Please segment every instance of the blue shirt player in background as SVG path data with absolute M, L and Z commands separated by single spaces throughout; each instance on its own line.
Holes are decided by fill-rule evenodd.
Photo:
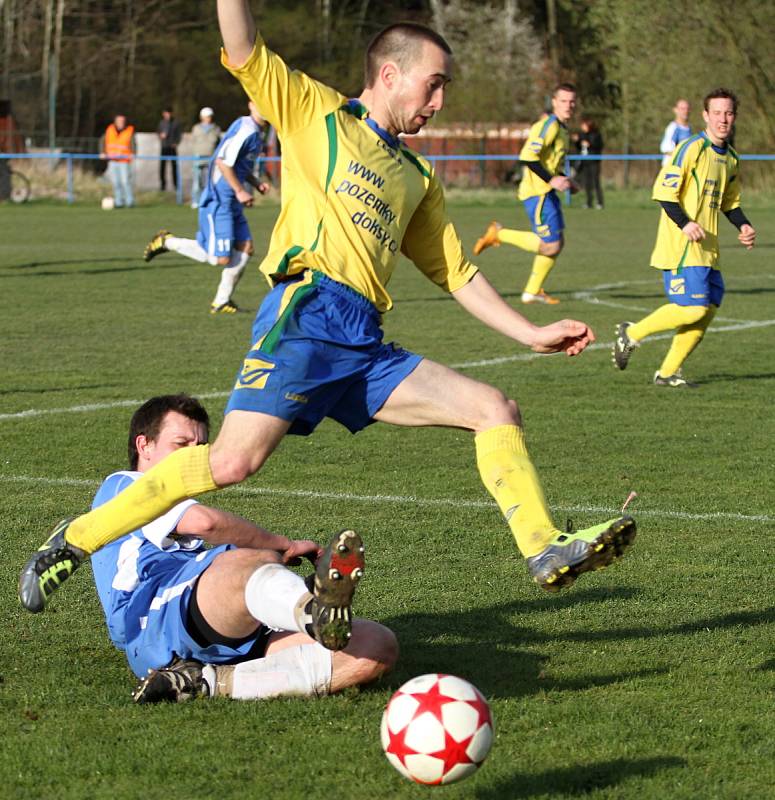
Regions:
M 692 133 L 689 121 L 690 105 L 686 99 L 678 98 L 673 109 L 675 119 L 666 126 L 660 146 L 660 150 L 663 155 L 662 166 L 669 165 L 673 153 L 679 144 L 690 137 Z
M 254 174 L 255 161 L 263 146 L 262 118 L 252 101 L 249 105 L 250 114 L 239 118 L 231 124 L 209 162 L 207 185 L 200 198 L 199 211 L 199 226 L 195 240 L 177 237 L 167 230 L 160 230 L 145 248 L 144 259 L 148 262 L 161 253 L 173 251 L 200 262 L 218 265 L 223 268 L 220 283 L 210 308 L 210 314 L 239 312 L 239 307 L 230 299 L 254 250 L 251 233 L 242 208 L 253 204 L 253 194 L 245 188 L 246 182 L 263 194 L 268 190 L 268 184 L 261 182 Z

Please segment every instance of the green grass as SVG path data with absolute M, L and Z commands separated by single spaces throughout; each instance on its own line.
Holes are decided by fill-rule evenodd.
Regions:
M 259 476 L 210 500 L 289 535 L 326 537 L 344 524 L 361 530 L 368 545 L 368 570 L 355 609 L 392 627 L 403 652 L 396 673 L 378 687 L 316 701 L 200 702 L 178 707 L 138 708 L 130 702 L 131 677 L 122 655 L 110 647 L 88 567 L 79 572 L 42 616 L 22 613 L 14 592 L 19 568 L 57 517 L 85 509 L 101 477 L 124 464 L 129 406 L 70 412 L 72 406 L 142 400 L 161 392 L 219 393 L 207 402 L 216 421 L 248 343 L 252 316 L 212 318 L 207 313 L 218 271 L 169 254 L 147 266 L 138 258 L 148 237 L 163 225 L 188 236 L 196 224 L 191 210 L 169 206 L 105 213 L 93 207 L 34 205 L 0 208 L 0 285 L 3 293 L 0 416 L 32 409 L 52 413 L 0 419 L 0 602 L 4 631 L 0 650 L 0 796 L 78 798 L 402 798 L 427 794 L 395 774 L 381 753 L 378 730 L 382 707 L 400 682 L 427 671 L 447 671 L 473 680 L 493 703 L 497 736 L 489 761 L 473 779 L 435 792 L 450 798 L 730 798 L 771 796 L 775 772 L 772 450 L 775 327 L 746 328 L 708 335 L 686 370 L 703 385 L 695 393 L 658 390 L 649 383 L 668 343 L 647 342 L 624 373 L 614 372 L 607 347 L 589 351 L 579 359 L 541 358 L 466 368 L 466 373 L 502 388 L 521 403 L 533 456 L 559 523 L 571 515 L 578 527 L 599 521 L 635 488 L 639 536 L 629 557 L 613 569 L 586 577 L 560 597 L 542 594 L 529 580 L 509 534 L 477 477 L 469 434 L 373 426 L 355 438 L 328 421 L 311 438 L 288 438 Z M 559 308 L 528 308 L 527 315 L 541 323 L 565 315 L 585 319 L 607 343 L 617 322 L 662 303 L 657 274 L 647 266 L 656 225 L 655 208 L 611 194 L 605 213 L 569 209 L 567 246 L 548 285 L 564 302 Z M 449 365 L 524 353 L 474 321 L 404 262 L 391 285 L 397 308 L 386 317 L 387 337 Z M 752 216 L 760 234 L 757 250 L 745 252 L 724 220 L 723 259 L 728 291 L 716 330 L 738 321 L 773 320 L 775 224 L 771 206 L 762 203 Z M 468 248 L 490 218 L 524 228 L 522 214 L 508 198 L 467 201 L 459 193 L 450 208 Z M 485 273 L 514 304 L 530 264 L 525 254 L 504 246 L 478 259 Z M 252 270 L 237 290 L 236 301 L 256 309 L 266 287 Z M 265 206 L 249 213 L 260 251 L 277 210 Z M 294 497 L 293 490 L 320 490 L 320 497 Z

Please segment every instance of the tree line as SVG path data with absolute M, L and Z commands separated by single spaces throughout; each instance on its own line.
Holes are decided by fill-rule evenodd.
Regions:
M 722 85 L 737 91 L 741 104 L 736 143 L 743 152 L 775 152 L 775 118 L 770 110 L 775 72 L 775 51 L 770 44 L 769 23 L 775 16 L 775 0 L 695 0 L 689 5 L 670 0 L 438 0 L 253 0 L 252 7 L 267 42 L 291 64 L 351 95 L 361 91 L 363 49 L 370 38 L 387 23 L 409 19 L 432 25 L 446 36 L 455 50 L 457 71 L 440 124 L 532 121 L 545 105 L 555 82 L 570 79 L 579 87 L 582 113 L 594 118 L 603 130 L 609 151 L 654 152 L 676 97 L 684 96 L 693 104 L 692 125 L 701 126 L 700 101 L 709 89 Z M 194 123 L 199 107 L 212 105 L 222 126 L 243 112 L 245 97 L 219 64 L 219 37 L 214 0 L 0 0 L 0 98 L 11 98 L 18 125 L 43 145 L 99 136 L 117 111 L 126 113 L 139 130 L 154 130 L 163 107 L 172 106 L 184 126 Z

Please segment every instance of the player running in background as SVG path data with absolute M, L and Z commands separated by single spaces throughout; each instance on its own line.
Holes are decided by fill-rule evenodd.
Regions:
M 253 194 L 246 190 L 244 184 L 248 183 L 263 194 L 268 190 L 268 184 L 261 182 L 254 174 L 254 165 L 263 143 L 260 125 L 263 119 L 255 105 L 249 102 L 250 114 L 239 118 L 231 124 L 209 162 L 207 184 L 199 200 L 198 220 L 199 224 L 196 239 L 186 239 L 174 236 L 170 231 L 160 230 L 144 249 L 144 258 L 147 263 L 164 252 L 173 251 L 197 261 L 223 267 L 220 282 L 210 308 L 210 314 L 239 312 L 239 308 L 231 299 L 233 292 L 243 273 L 250 257 L 254 251 L 252 236 L 242 208 L 253 204 Z
M 565 157 L 569 146 L 567 124 L 575 112 L 577 95 L 574 85 L 563 83 L 555 88 L 552 98 L 552 113 L 543 115 L 531 128 L 527 139 L 520 153 L 520 159 L 523 169 L 517 197 L 522 201 L 533 231 L 507 229 L 494 220 L 474 245 L 473 252 L 476 256 L 486 248 L 506 243 L 535 254 L 531 272 L 521 297 L 523 304 L 536 303 L 556 304 L 560 301 L 544 292 L 543 285 L 564 245 L 564 221 L 558 191 L 578 191 L 579 186 L 563 173 Z
M 691 136 L 691 128 L 689 123 L 690 105 L 686 99 L 679 98 L 673 108 L 674 118 L 666 127 L 660 145 L 660 150 L 663 154 L 663 166 L 669 165 L 672 159 L 672 155 L 676 147 L 683 141 Z
M 363 571 L 362 545 L 359 536 L 348 530 L 336 535 L 325 552 L 311 541 L 276 536 L 235 515 L 186 499 L 158 518 L 102 548 L 91 560 L 94 578 L 113 644 L 124 652 L 134 673 L 142 679 L 135 693 L 135 701 L 185 700 L 198 695 L 221 695 L 244 699 L 293 694 L 317 696 L 374 680 L 394 665 L 398 650 L 394 634 L 372 620 L 351 620 L 350 601 Z M 196 399 L 181 394 L 152 397 L 133 414 L 129 430 L 129 471 L 117 471 L 106 478 L 93 501 L 95 509 L 116 496 L 173 451 L 207 443 L 209 431 L 208 413 Z M 318 563 L 315 580 L 308 583 L 284 565 L 299 563 L 302 556 Z
M 654 376 L 655 385 L 676 388 L 695 387 L 682 374 L 682 365 L 702 339 L 721 303 L 724 292 L 723 278 L 717 267 L 719 260 L 718 218 L 720 210 L 739 231 L 738 239 L 749 250 L 755 245 L 755 231 L 740 207 L 740 182 L 738 176 L 738 154 L 726 143 L 737 113 L 737 98 L 732 92 L 719 87 L 703 99 L 705 130 L 684 141 L 676 150 L 669 164 L 663 167 L 655 182 L 652 197 L 662 205 L 655 248 L 651 257 L 651 265 L 662 271 L 664 291 L 669 302 L 637 323 L 623 322 L 617 326 L 613 354 L 614 365 L 621 370 L 625 369 L 634 350 L 647 336 L 667 330 L 677 331 L 666 357 Z
M 481 479 L 497 501 L 536 582 L 551 592 L 571 583 L 579 574 L 608 565 L 632 539 L 636 527 L 630 517 L 620 517 L 581 531 L 562 533 L 553 523 L 527 449 L 517 404 L 497 389 L 382 340 L 381 315 L 393 305 L 386 287 L 401 253 L 482 323 L 537 352 L 579 355 L 594 338 L 586 324 L 568 319 L 539 328 L 508 305 L 463 253 L 461 242 L 446 214 L 443 189 L 427 161 L 400 142 L 399 133 L 416 134 L 442 106 L 452 67 L 449 46 L 437 33 L 412 23 L 390 26 L 375 37 L 367 52 L 366 89 L 353 100 L 289 67 L 258 36 L 246 0 L 218 0 L 219 19 L 225 46 L 224 61 L 283 141 L 282 206 L 262 268 L 274 287 L 260 307 L 253 329 L 254 343 L 242 364 L 215 444 L 177 450 L 111 502 L 73 521 L 63 521 L 25 567 L 19 582 L 21 602 L 31 611 L 41 611 L 50 595 L 86 555 L 157 517 L 182 499 L 241 481 L 258 471 L 287 433 L 310 434 L 324 417 L 331 417 L 355 433 L 376 420 L 402 426 L 442 426 L 472 431 Z

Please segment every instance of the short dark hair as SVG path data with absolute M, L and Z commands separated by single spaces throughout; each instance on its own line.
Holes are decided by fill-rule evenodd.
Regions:
M 388 26 L 374 36 L 366 48 L 364 70 L 365 87 L 369 88 L 374 85 L 381 65 L 389 60 L 395 61 L 402 70 L 406 69 L 417 56 L 422 42 L 430 42 L 448 54 L 452 54 L 451 47 L 441 35 L 427 26 L 412 22 L 402 22 Z
M 165 417 L 169 412 L 174 411 L 190 419 L 204 424 L 209 434 L 209 416 L 205 408 L 197 399 L 185 394 L 173 394 L 153 397 L 141 405 L 134 413 L 130 422 L 128 442 L 128 452 L 130 469 L 136 470 L 139 458 L 136 446 L 136 437 L 143 434 L 148 440 L 154 441 L 158 435 Z
M 706 95 L 703 101 L 703 106 L 706 113 L 709 109 L 709 101 L 713 99 L 722 98 L 730 99 L 733 104 L 733 111 L 736 115 L 738 107 L 738 99 L 735 93 L 723 87 L 720 87 L 713 90 Z
M 555 97 L 559 91 L 573 92 L 575 95 L 577 92 L 576 86 L 574 84 L 567 82 L 562 82 L 555 86 L 552 93 L 552 97 Z

